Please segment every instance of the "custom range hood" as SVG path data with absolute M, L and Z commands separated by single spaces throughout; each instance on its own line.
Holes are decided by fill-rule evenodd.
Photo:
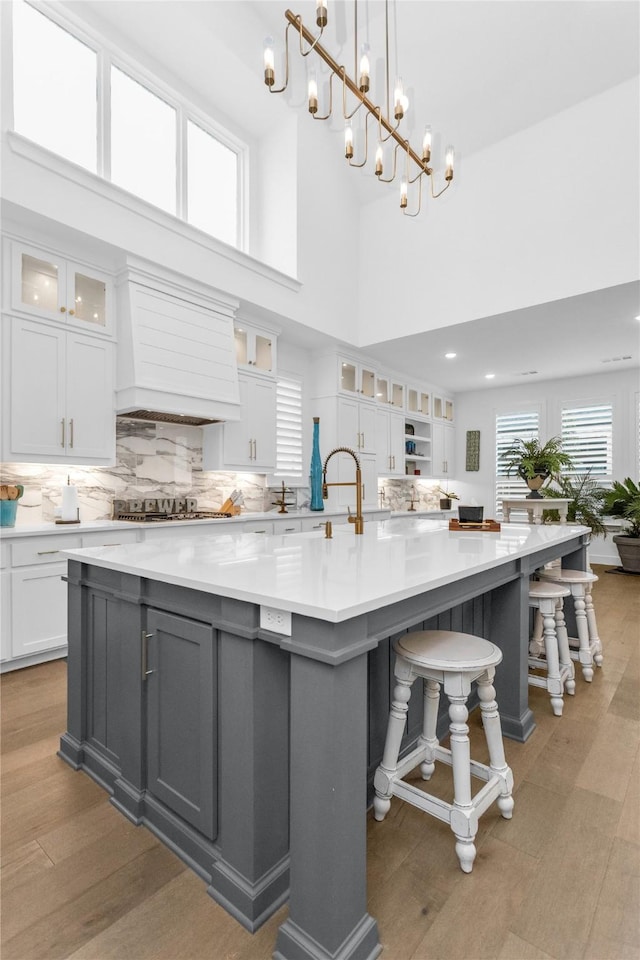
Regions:
M 136 258 L 129 257 L 117 281 L 117 316 L 118 324 L 116 402 L 116 416 L 170 423 L 197 425 L 240 419 L 240 404 L 233 321 L 239 303 L 211 288 L 169 271 L 158 272 L 158 267 Z

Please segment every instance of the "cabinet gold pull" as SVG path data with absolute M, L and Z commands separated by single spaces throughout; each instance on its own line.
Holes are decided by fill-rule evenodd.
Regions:
M 74 418 L 70 419 L 70 448 L 73 448 L 74 444 Z
M 66 311 L 66 307 L 61 305 L 60 310 L 61 313 L 65 313 Z
M 74 309 L 70 309 L 69 312 L 70 315 L 75 315 L 75 311 Z
M 55 550 L 51 550 L 39 551 L 38 550 L 37 555 L 48 555 L 60 553 L 58 549 L 53 549 Z
M 65 443 L 65 421 L 64 417 L 61 421 L 61 445 L 64 449 Z
M 154 634 L 148 634 L 144 629 L 141 634 L 141 660 L 142 680 L 145 681 L 148 676 L 156 671 L 147 669 L 148 657 L 148 640 L 154 636 Z

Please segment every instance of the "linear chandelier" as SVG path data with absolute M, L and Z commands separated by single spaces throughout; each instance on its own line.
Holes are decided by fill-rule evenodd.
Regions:
M 289 30 L 292 26 L 299 34 L 299 53 L 306 58 L 313 52 L 330 68 L 328 110 L 323 116 L 318 113 L 319 104 L 317 71 L 308 68 L 308 110 L 314 120 L 329 120 L 333 110 L 333 82 L 334 76 L 341 85 L 345 146 L 345 156 L 350 166 L 361 168 L 367 164 L 369 151 L 369 121 L 373 122 L 377 130 L 374 173 L 379 182 L 390 183 L 400 176 L 400 209 L 405 216 L 415 217 L 420 213 L 422 202 L 422 183 L 425 176 L 429 178 L 432 199 L 442 195 L 452 182 L 454 171 L 454 148 L 448 145 L 445 152 L 444 186 L 438 191 L 434 191 L 434 170 L 429 165 L 431 160 L 432 134 L 430 125 L 425 127 L 421 153 L 417 153 L 398 129 L 409 106 L 401 77 L 396 77 L 393 92 L 393 111 L 390 108 L 389 37 L 389 0 L 385 0 L 385 67 L 386 113 L 367 96 L 370 88 L 370 65 L 368 44 L 362 44 L 360 60 L 358 64 L 358 0 L 354 0 L 354 72 L 357 82 L 348 75 L 344 66 L 339 64 L 319 42 L 328 22 L 328 0 L 316 0 L 316 25 L 321 29 L 316 37 L 303 24 L 301 16 L 285 10 L 285 73 L 283 86 L 275 88 L 275 56 L 273 39 L 269 36 L 264 43 L 264 81 L 270 93 L 283 93 L 289 84 Z M 354 159 L 354 134 L 352 120 L 363 106 L 366 111 L 364 125 L 364 157 L 361 162 Z M 390 176 L 385 176 L 384 144 L 394 141 Z M 417 210 L 412 214 L 408 208 L 408 187 L 417 182 Z M 347 107 L 347 90 L 359 101 L 350 113 Z

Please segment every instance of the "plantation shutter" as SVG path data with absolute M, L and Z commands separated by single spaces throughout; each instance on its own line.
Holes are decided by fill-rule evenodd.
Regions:
M 501 460 L 502 455 L 518 438 L 527 440 L 537 438 L 539 433 L 539 415 L 537 411 L 524 412 L 496 415 L 496 516 L 502 516 L 502 498 L 519 497 L 525 497 L 529 492 L 526 482 L 513 472 L 511 476 L 507 476 L 507 468 Z
M 294 479 L 302 479 L 303 473 L 302 390 L 301 380 L 280 377 L 277 381 L 276 396 L 276 469 L 274 475 Z
M 599 478 L 612 478 L 612 426 L 613 412 L 611 403 L 600 403 L 582 406 L 567 406 L 562 408 L 562 449 L 574 459 L 574 468 L 566 472 L 573 475 L 591 471 L 591 476 Z

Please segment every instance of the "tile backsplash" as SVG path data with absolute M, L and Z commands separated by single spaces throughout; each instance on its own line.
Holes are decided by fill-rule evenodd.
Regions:
M 202 469 L 202 428 L 123 419 L 118 419 L 116 426 L 116 464 L 112 467 L 100 467 L 7 463 L 1 466 L 3 482 L 24 484 L 24 494 L 19 503 L 16 526 L 54 521 L 62 499 L 62 488 L 68 481 L 77 487 L 81 521 L 111 519 L 113 499 L 136 499 L 159 495 L 165 497 L 194 497 L 200 509 L 217 510 L 235 488 L 244 495 L 243 512 L 261 512 L 274 509 L 274 502 L 281 494 L 280 486 L 268 487 L 265 475 L 206 471 Z M 440 508 L 436 481 L 398 478 L 380 480 L 378 486 L 378 506 L 394 510 L 407 510 L 412 495 L 418 510 Z M 287 488 L 287 500 L 292 502 L 289 510 L 309 506 L 309 487 Z

